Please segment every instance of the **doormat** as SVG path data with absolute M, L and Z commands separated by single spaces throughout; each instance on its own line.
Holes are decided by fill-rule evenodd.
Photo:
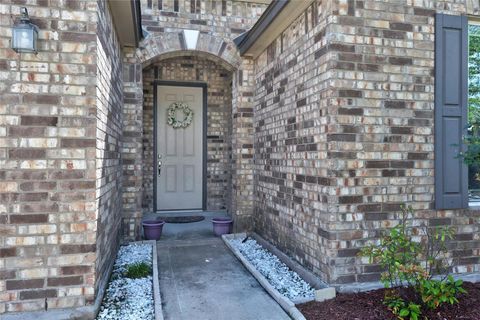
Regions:
M 166 222 L 167 223 L 187 223 L 198 222 L 203 220 L 206 218 L 203 216 L 161 216 L 156 219 L 157 220 L 162 220 Z

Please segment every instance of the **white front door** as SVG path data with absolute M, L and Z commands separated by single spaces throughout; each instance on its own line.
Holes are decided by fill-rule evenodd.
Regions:
M 158 85 L 157 90 L 157 155 L 155 173 L 157 175 L 156 198 L 157 210 L 173 210 L 202 209 L 203 205 L 203 109 L 203 87 L 194 87 Z M 184 128 L 175 128 L 167 123 L 167 110 L 174 102 L 184 102 L 193 112 L 193 119 L 190 125 Z M 176 119 L 183 120 L 185 115 L 182 110 L 177 109 Z

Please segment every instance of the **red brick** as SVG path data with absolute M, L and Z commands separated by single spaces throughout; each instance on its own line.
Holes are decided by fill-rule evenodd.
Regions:
M 361 203 L 363 202 L 363 198 L 362 196 L 358 196 L 352 195 L 354 196 L 340 196 L 339 199 L 339 203 L 342 204 L 346 204 Z
M 10 215 L 10 223 L 14 224 L 35 223 L 43 223 L 48 222 L 48 214 L 20 214 L 16 215 Z
M 45 180 L 47 176 L 46 172 L 42 171 L 8 171 L 6 174 L 6 179 L 9 180 Z M 29 184 L 31 184 L 30 181 Z M 23 190 L 22 187 L 21 190 Z
M 67 139 L 62 139 L 61 142 L 61 147 L 64 148 L 80 148 L 95 147 L 96 145 L 96 140 L 92 139 L 79 139 L 69 138 Z
M 16 271 L 14 270 L 0 270 L 0 280 L 16 279 Z
M 0 248 L 0 258 L 11 257 L 12 257 L 16 256 L 16 248 Z
M 44 201 L 48 199 L 48 192 L 40 192 L 38 193 L 20 193 L 18 199 L 20 201 L 31 202 L 40 201 Z
M 12 202 L 17 202 L 19 198 L 19 193 L 0 193 L 0 202 L 5 202 L 3 203 Z
M 9 290 L 29 289 L 34 288 L 42 288 L 44 285 L 44 279 L 32 279 L 28 280 L 7 280 L 6 283 L 6 289 Z
M 71 202 L 85 200 L 87 199 L 87 195 L 85 193 L 73 192 L 71 193 L 55 193 L 55 194 L 51 196 L 50 200 L 52 201 Z
M 88 245 L 62 245 L 60 246 L 60 250 L 62 254 L 69 254 L 84 253 L 95 252 L 96 248 L 96 244 L 92 244 Z
M 9 150 L 9 158 L 12 159 L 41 159 L 46 157 L 46 150 L 44 149 L 23 148 L 22 148 L 18 148 L 20 149 L 13 149 Z
M 20 184 L 20 190 L 24 191 L 28 191 L 47 190 L 52 190 L 56 188 L 57 183 L 55 182 L 25 182 Z
M 12 137 L 41 137 L 45 136 L 45 128 L 43 127 L 29 127 L 17 126 L 13 126 L 9 128 L 9 136 Z
M 39 290 L 21 291 L 20 294 L 20 300 L 40 299 L 57 297 L 57 290 L 55 289 L 47 289 L 45 290 Z
M 67 277 L 58 277 L 48 278 L 47 281 L 47 286 L 52 287 L 65 286 L 78 285 L 83 284 L 83 276 L 71 276 Z
M 39 95 L 25 94 L 27 95 L 23 95 L 23 98 L 25 103 L 34 104 L 43 104 L 56 105 L 60 103 L 60 96 L 46 95 Z
M 62 182 L 61 184 L 61 188 L 64 189 L 73 190 L 77 190 L 94 189 L 96 185 L 96 182 L 94 181 L 69 181 L 67 182 Z
M 83 42 L 92 42 L 96 40 L 96 34 L 81 33 L 69 32 L 65 32 L 65 31 L 60 33 L 60 40 L 64 41 Z
M 21 125 L 45 126 L 56 126 L 58 121 L 58 117 L 37 116 L 21 116 Z
M 56 179 L 60 180 L 65 179 L 82 179 L 84 176 L 84 171 L 80 170 L 69 170 L 67 171 L 55 171 L 50 173 L 50 179 Z
M 23 212 L 34 212 L 32 213 L 41 212 L 58 212 L 58 204 L 54 203 L 47 203 L 41 202 L 43 203 L 31 203 L 21 204 L 20 210 Z
M 69 266 L 61 267 L 61 274 L 66 275 L 74 275 L 85 274 L 91 272 L 92 268 L 90 266 L 86 266 L 80 265 L 78 266 Z

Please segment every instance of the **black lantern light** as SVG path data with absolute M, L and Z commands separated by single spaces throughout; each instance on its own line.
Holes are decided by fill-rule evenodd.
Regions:
M 12 49 L 18 53 L 22 52 L 27 53 L 37 53 L 37 45 L 38 31 L 38 27 L 30 22 L 30 17 L 29 19 L 27 8 L 23 7 L 21 9 L 21 15 L 20 22 L 16 23 L 13 27 L 12 32 Z

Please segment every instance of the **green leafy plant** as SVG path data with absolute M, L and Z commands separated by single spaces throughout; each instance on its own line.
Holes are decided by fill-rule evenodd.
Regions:
M 427 279 L 431 279 L 435 275 L 444 275 L 442 280 L 446 279 L 449 268 L 449 262 L 445 257 L 448 251 L 447 245 L 448 241 L 452 240 L 454 236 L 454 229 L 447 226 L 439 226 L 434 228 L 423 227 L 421 233 L 425 236 L 426 240 L 423 247 L 423 256 L 419 257 L 424 259 L 424 267 L 428 274 Z
M 397 288 L 393 290 L 387 290 L 384 299 L 384 304 L 400 319 L 411 319 L 416 320 L 421 314 L 421 306 L 434 309 L 446 302 L 453 304 L 458 302 L 458 293 L 466 293 L 462 286 L 463 282 L 459 280 L 455 281 L 448 273 L 451 261 L 447 260 L 448 242 L 453 238 L 454 230 L 447 226 L 438 227 L 418 226 L 414 228 L 410 225 L 410 220 L 415 216 L 412 206 L 402 206 L 399 223 L 382 236 L 379 243 L 372 243 L 361 250 L 360 255 L 369 258 L 370 263 L 375 262 L 380 264 L 385 271 L 381 275 L 381 280 L 386 288 Z M 400 294 L 405 286 L 413 290 L 413 295 L 408 296 L 410 300 Z M 414 241 L 413 238 L 423 238 L 423 241 Z
M 421 315 L 421 305 L 411 302 L 407 303 L 400 297 L 394 293 L 394 294 L 390 296 L 386 296 L 383 302 L 392 312 L 395 315 L 401 320 L 408 319 L 414 320 L 418 320 Z
M 428 276 L 426 271 L 418 263 L 422 248 L 420 244 L 411 240 L 412 236 L 412 231 L 408 226 L 408 218 L 413 212 L 412 207 L 406 207 L 402 206 L 402 211 L 399 224 L 390 229 L 389 233 L 383 235 L 380 239 L 380 244 L 371 244 L 365 247 L 361 250 L 360 255 L 370 258 L 370 263 L 375 262 L 379 263 L 385 270 L 381 275 L 381 280 L 386 288 L 390 288 L 402 286 L 416 286 L 420 281 Z
M 401 320 L 405 319 L 418 320 L 421 313 L 420 305 L 414 303 L 409 301 L 408 305 L 400 310 L 399 317 Z
M 460 293 L 466 293 L 466 290 L 462 286 L 464 281 L 460 280 L 455 281 L 450 274 L 445 281 L 435 280 L 431 279 L 422 281 L 420 288 L 420 292 L 423 302 L 427 307 L 431 309 L 435 309 L 444 303 L 454 304 L 459 302 L 457 296 Z
M 152 270 L 149 264 L 148 264 L 144 262 L 141 262 L 129 265 L 128 264 L 126 271 L 125 276 L 133 279 L 142 278 L 146 277 L 150 275 Z

